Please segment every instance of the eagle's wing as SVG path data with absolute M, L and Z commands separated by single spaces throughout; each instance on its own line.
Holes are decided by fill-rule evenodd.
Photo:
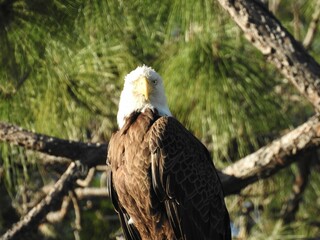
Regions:
M 125 209 L 121 207 L 118 197 L 118 196 L 114 188 L 112 181 L 112 172 L 108 170 L 107 175 L 107 185 L 110 197 L 114 207 L 117 212 L 119 216 L 122 229 L 126 239 L 129 240 L 141 240 L 140 234 L 133 224 L 129 223 L 130 216 L 126 213 Z
M 210 155 L 204 145 L 197 139 L 176 120 L 172 117 L 160 117 L 153 125 L 150 132 L 151 165 L 152 185 L 158 199 L 165 204 L 166 212 L 177 239 L 231 239 L 229 217 L 224 201 L 222 186 L 211 159 Z

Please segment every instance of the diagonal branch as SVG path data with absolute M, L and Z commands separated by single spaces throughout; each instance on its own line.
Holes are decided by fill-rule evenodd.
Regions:
M 314 106 L 318 110 L 320 110 L 320 66 L 307 52 L 280 23 L 266 7 L 257 0 L 218 0 L 221 6 L 230 14 L 232 18 L 239 26 L 243 31 L 246 38 L 258 49 L 265 55 L 267 59 L 275 65 L 278 69 Z
M 237 193 L 242 189 L 252 183 L 260 179 L 267 178 L 294 162 L 304 158 L 309 151 L 314 151 L 320 144 L 320 116 L 314 116 L 306 122 L 290 132 L 272 142 L 268 145 L 261 148 L 257 151 L 249 155 L 224 169 L 221 178 L 226 195 Z
M 45 217 L 47 213 L 49 213 L 55 203 L 60 201 L 65 194 L 70 190 L 70 185 L 72 186 L 77 178 L 78 173 L 81 173 L 83 166 L 78 162 L 72 162 L 68 168 L 65 172 L 55 184 L 53 188 L 42 201 L 33 208 L 18 222 L 13 225 L 4 235 L 0 237 L 0 240 L 4 240 L 13 239 L 17 237 L 24 232 L 25 232 L 36 225 Z

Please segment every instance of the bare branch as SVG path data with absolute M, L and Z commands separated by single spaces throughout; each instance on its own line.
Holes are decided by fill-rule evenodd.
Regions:
M 52 208 L 55 204 L 57 202 L 65 195 L 67 191 L 69 191 L 71 187 L 79 176 L 77 176 L 81 173 L 83 166 L 78 162 L 72 162 L 68 168 L 65 172 L 55 184 L 53 188 L 45 198 L 38 204 L 33 208 L 19 221 L 12 226 L 4 235 L 0 237 L 0 240 L 6 240 L 15 238 L 24 232 L 37 226 L 39 222 L 43 219 Z
M 81 230 L 81 213 L 77 198 L 76 197 L 74 193 L 72 192 L 74 191 L 69 191 L 69 195 L 72 201 L 74 209 L 75 215 L 75 221 L 74 230 L 77 231 Z
M 8 142 L 12 144 L 21 146 L 25 148 L 60 157 L 63 157 L 75 160 L 79 160 L 90 167 L 99 164 L 105 164 L 107 145 L 106 143 L 102 144 L 86 143 L 67 140 L 57 138 L 31 132 L 14 125 L 4 123 L 0 123 L 0 141 L 4 141 Z
M 305 50 L 300 43 L 296 41 L 293 37 L 281 24 L 266 7 L 257 0 L 217 0 L 220 4 L 231 16 L 243 31 L 246 38 L 258 49 L 263 53 L 270 62 L 272 62 L 285 77 L 292 82 L 295 87 L 313 104 L 316 109 L 320 110 L 320 65 Z
M 49 212 L 46 216 L 46 220 L 51 223 L 59 222 L 66 216 L 68 209 L 70 201 L 70 197 L 66 196 L 63 199 L 61 206 L 61 208 L 57 211 Z
M 76 195 L 79 200 L 93 198 L 104 198 L 109 197 L 109 193 L 107 188 L 104 187 L 100 188 L 96 187 L 92 187 L 90 188 L 76 188 L 75 191 Z
M 77 199 L 81 200 L 85 199 L 100 198 L 105 198 L 109 197 L 109 193 L 107 188 L 105 187 L 89 187 L 81 188 L 83 187 L 79 187 L 74 189 Z M 42 190 L 43 193 L 48 194 L 50 190 L 51 190 L 53 186 L 47 185 Z
M 89 186 L 89 185 L 93 178 L 95 174 L 95 168 L 93 167 L 89 169 L 88 174 L 85 179 L 81 180 L 83 179 L 78 179 L 77 181 L 77 185 L 82 186 L 80 187 L 85 187 Z
M 65 166 L 69 166 L 69 164 L 73 161 L 69 158 L 62 157 L 51 155 L 49 155 L 45 153 L 38 152 L 37 155 L 37 156 L 39 159 L 40 164 L 44 165 L 45 166 L 52 166 L 56 165 Z M 27 150 L 26 154 L 34 154 L 34 150 Z
M 224 169 L 221 178 L 226 195 L 237 193 L 246 186 L 260 179 L 269 177 L 298 159 L 302 158 L 307 151 L 313 151 L 315 147 L 320 146 L 320 121 L 319 116 L 314 116 L 306 122 L 290 132 L 272 142 L 268 145 L 249 155 Z
M 105 199 L 109 197 L 109 192 L 107 187 L 101 186 L 103 187 L 78 187 L 74 189 L 75 195 L 78 200 L 91 199 Z M 53 211 L 47 214 L 47 220 L 52 223 L 57 222 L 64 218 L 67 209 L 65 209 L 69 206 L 70 198 L 71 197 L 64 197 L 61 207 L 58 211 Z M 37 196 L 32 201 L 27 204 L 28 209 L 30 209 L 34 207 L 40 201 L 42 201 L 38 199 L 46 196 L 53 189 L 53 185 L 49 184 L 49 185 L 44 186 L 40 191 L 35 194 L 33 194 Z

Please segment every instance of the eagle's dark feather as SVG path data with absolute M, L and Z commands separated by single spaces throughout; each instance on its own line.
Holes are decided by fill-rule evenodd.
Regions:
M 222 187 L 214 166 L 207 150 L 202 143 L 188 131 L 173 117 L 161 117 L 154 111 L 149 109 L 141 113 L 133 113 L 127 120 L 124 126 L 112 136 L 109 144 L 108 161 L 111 166 L 110 183 L 109 185 L 113 203 L 120 216 L 121 223 L 127 239 L 181 239 L 185 240 L 196 239 L 231 239 L 229 216 L 224 201 Z M 133 224 L 128 224 L 129 217 L 133 220 Z
M 109 192 L 110 197 L 115 209 L 119 215 L 121 226 L 123 230 L 124 235 L 126 239 L 135 240 L 141 240 L 140 234 L 136 228 L 133 224 L 128 224 L 130 217 L 125 211 L 125 209 L 120 205 L 118 197 L 112 184 L 112 173 L 110 170 L 107 174 L 107 184 Z

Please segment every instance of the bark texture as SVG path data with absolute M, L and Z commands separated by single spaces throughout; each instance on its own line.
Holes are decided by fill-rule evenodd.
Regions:
M 262 3 L 257 0 L 217 0 L 220 4 L 230 15 L 233 19 L 243 31 L 246 38 L 259 50 L 266 56 L 267 60 L 274 64 L 285 77 L 292 82 L 295 87 L 312 103 L 316 110 L 320 110 L 320 66 L 307 52 L 300 43 L 295 40 L 293 36 L 289 33 L 273 15 Z
M 302 159 L 313 151 L 320 145 L 320 120 L 318 115 L 311 118 L 306 122 L 278 139 L 275 140 L 268 145 L 251 154 L 229 166 L 224 169 L 221 175 L 222 181 L 226 195 L 237 193 L 246 186 L 260 179 L 269 177 L 283 168 L 295 161 Z
M 59 157 L 63 157 L 68 158 L 74 160 L 79 160 L 90 167 L 95 166 L 99 164 L 105 164 L 106 160 L 107 143 L 99 144 L 101 143 L 85 143 L 76 141 L 72 141 L 53 137 L 28 131 L 19 127 L 15 125 L 0 122 L 0 141 L 2 141 L 21 146 L 27 149 L 33 150 Z

